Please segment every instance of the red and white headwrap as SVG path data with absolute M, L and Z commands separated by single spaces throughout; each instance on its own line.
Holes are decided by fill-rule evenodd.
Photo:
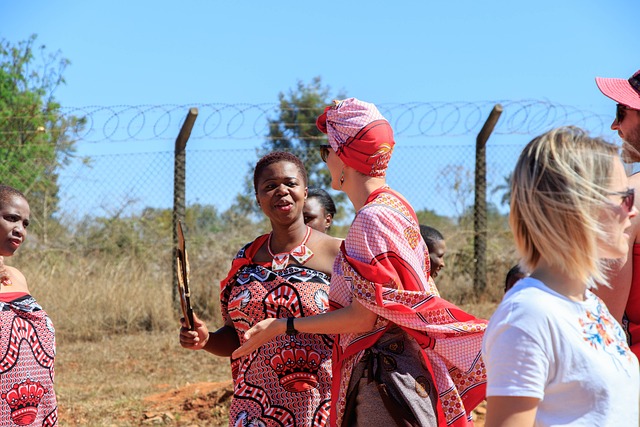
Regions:
M 319 130 L 327 134 L 330 145 L 342 161 L 347 165 L 366 175 L 374 177 L 384 177 L 395 143 L 392 130 L 388 121 L 383 117 L 374 104 L 361 101 L 354 98 L 350 98 L 340 101 L 334 101 L 335 105 L 326 107 L 324 113 L 318 117 L 316 124 Z

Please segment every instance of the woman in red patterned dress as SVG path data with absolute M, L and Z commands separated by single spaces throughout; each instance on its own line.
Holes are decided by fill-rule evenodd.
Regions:
M 303 163 L 291 153 L 276 152 L 267 155 L 258 161 L 254 173 L 254 184 L 257 202 L 271 223 L 272 231 L 258 238 L 241 249 L 234 259 L 228 277 L 221 282 L 221 303 L 224 326 L 211 334 L 204 323 L 194 315 L 195 331 L 181 328 L 180 341 L 183 347 L 195 350 L 202 349 L 219 356 L 229 356 L 244 340 L 244 332 L 264 318 L 299 318 L 319 314 L 328 310 L 328 295 L 330 275 L 341 241 L 306 226 L 304 222 L 303 209 L 307 193 L 307 174 Z M 328 424 L 330 401 L 332 336 L 308 333 L 294 335 L 284 334 L 273 338 L 252 352 L 239 358 L 232 359 L 232 373 L 234 381 L 234 397 L 231 404 L 229 426 L 323 426 Z
M 3 257 L 11 257 L 26 238 L 30 214 L 29 205 L 24 195 L 12 187 L 0 185 L 0 425 L 9 427 L 30 425 L 47 426 L 58 426 L 58 411 L 54 385 L 55 333 L 51 319 L 30 294 L 24 275 L 14 267 L 4 265 Z
M 266 319 L 245 334 L 248 341 L 233 354 L 239 356 L 288 329 L 309 332 L 337 334 L 333 352 L 332 426 L 465 426 L 472 425 L 470 411 L 484 399 L 486 376 L 480 352 L 486 321 L 473 317 L 441 298 L 430 274 L 429 255 L 414 210 L 404 197 L 389 188 L 384 179 L 395 141 L 390 125 L 373 104 L 350 98 L 328 107 L 318 119 L 318 129 L 328 134 L 330 145 L 321 147 L 321 153 L 332 176 L 332 189 L 344 191 L 354 206 L 356 214 L 334 266 L 330 290 L 331 312 L 296 320 Z

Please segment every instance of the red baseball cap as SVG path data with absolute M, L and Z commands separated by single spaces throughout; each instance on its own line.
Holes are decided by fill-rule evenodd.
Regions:
M 610 78 L 596 77 L 596 83 L 601 92 L 606 96 L 620 104 L 625 105 L 633 109 L 640 110 L 640 69 L 634 75 L 627 80 L 618 78 Z

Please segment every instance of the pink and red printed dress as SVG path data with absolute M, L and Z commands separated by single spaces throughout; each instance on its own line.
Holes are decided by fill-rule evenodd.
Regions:
M 51 321 L 47 314 L 30 295 L 23 293 L 0 293 L 0 425 L 4 427 L 23 426 L 58 426 L 57 402 L 54 387 L 55 332 Z
M 399 195 L 386 187 L 382 187 L 371 194 L 363 207 L 357 213 L 335 262 L 331 281 L 330 302 L 332 311 L 350 305 L 354 299 L 378 315 L 378 321 L 372 331 L 360 334 L 341 334 L 336 336 L 333 358 L 333 377 L 331 426 L 342 426 L 348 408 L 350 383 L 357 381 L 358 364 L 373 350 L 381 355 L 385 373 L 393 379 L 398 373 L 425 368 L 427 374 L 402 384 L 395 383 L 397 401 L 415 410 L 418 425 L 461 427 L 472 426 L 471 411 L 485 398 L 486 370 L 481 357 L 481 345 L 487 321 L 470 315 L 442 298 L 429 274 L 430 269 L 428 251 L 420 234 L 418 220 L 411 206 Z M 395 353 L 407 353 L 399 351 L 398 344 L 403 342 L 419 346 L 415 357 L 396 357 Z M 429 406 L 429 398 L 434 400 L 434 413 L 425 414 L 416 408 L 420 405 Z M 384 411 L 382 404 L 369 410 L 369 419 L 377 409 Z M 379 343 L 392 343 L 386 351 L 379 349 Z M 434 394 L 425 392 L 432 385 Z M 384 383 L 390 390 L 393 383 Z M 403 341 L 397 340 L 398 330 Z
M 234 383 L 234 394 L 230 409 L 229 425 L 241 427 L 248 426 L 328 426 L 330 407 L 332 337 L 324 335 L 300 333 L 294 336 L 279 335 L 249 355 L 233 360 L 231 364 Z M 253 262 L 252 258 L 269 236 L 265 234 L 240 250 L 233 262 L 229 277 L 221 282 L 221 301 L 222 315 L 225 320 L 231 319 L 241 344 L 245 342 L 244 332 L 260 321 L 267 318 L 305 317 L 328 311 L 329 276 L 325 274 L 301 265 L 291 265 L 280 271 L 273 271 L 270 264 L 261 265 Z

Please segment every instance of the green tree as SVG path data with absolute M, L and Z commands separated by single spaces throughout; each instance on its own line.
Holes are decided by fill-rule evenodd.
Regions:
M 32 35 L 29 39 L 14 44 L 4 39 L 0 40 L 0 175 L 4 184 L 13 186 L 24 192 L 30 203 L 35 231 L 46 239 L 46 224 L 57 210 L 59 201 L 58 171 L 60 167 L 68 163 L 74 152 L 74 141 L 70 136 L 73 130 L 79 130 L 85 123 L 84 119 L 63 115 L 59 104 L 54 97 L 55 90 L 64 83 L 63 73 L 70 61 L 61 57 L 61 52 L 47 53 L 46 45 L 35 46 L 37 35 Z
M 323 86 L 320 77 L 316 77 L 308 84 L 298 80 L 296 87 L 288 92 L 279 94 L 279 104 L 276 117 L 267 119 L 269 131 L 263 144 L 257 151 L 258 158 L 272 151 L 285 151 L 293 153 L 302 160 L 307 170 L 309 179 L 308 187 L 319 187 L 329 191 L 331 180 L 328 170 L 322 161 L 318 147 L 322 144 L 326 144 L 326 136 L 319 131 L 316 126 L 316 119 L 333 100 L 344 98 L 345 94 L 339 93 L 334 97 L 330 97 L 331 89 L 327 86 Z M 253 179 L 251 174 L 245 178 L 245 193 L 238 196 L 235 208 L 240 212 L 255 213 L 260 212 L 254 200 Z M 332 195 L 337 203 L 342 203 L 344 195 Z
M 446 235 L 448 231 L 456 226 L 455 220 L 449 217 L 437 214 L 434 210 L 428 209 L 424 209 L 416 211 L 416 215 L 420 224 L 430 226 L 436 229 L 445 235 L 445 241 L 447 237 Z

